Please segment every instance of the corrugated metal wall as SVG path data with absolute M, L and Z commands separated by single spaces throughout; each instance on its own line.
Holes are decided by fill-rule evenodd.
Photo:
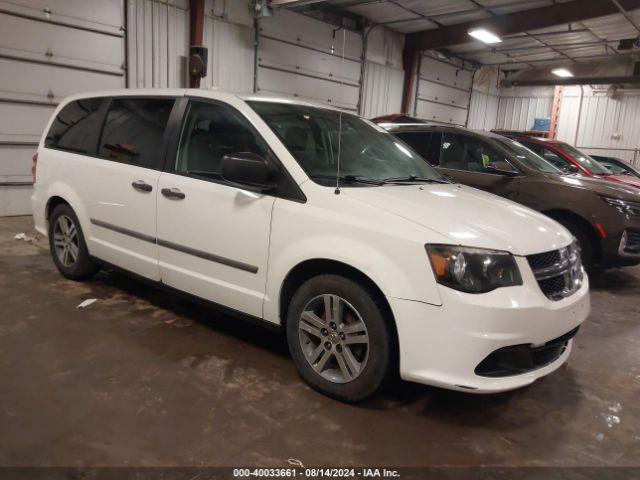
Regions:
M 87 91 L 121 88 L 125 86 L 124 8 L 122 0 L 71 0 L 55 2 L 43 0 L 14 0 L 10 2 L 2 1 L 0 37 L 0 216 L 30 213 L 31 177 L 31 158 L 45 126 L 58 102 L 68 95 Z
M 208 0 L 205 4 L 204 46 L 208 48 L 208 74 L 201 82 L 202 87 L 210 87 L 232 92 L 245 93 L 253 92 L 254 87 L 255 57 L 255 50 L 254 46 L 255 38 L 254 20 L 247 2 Z
M 462 63 L 455 60 L 444 60 L 429 52 L 420 57 L 418 75 L 416 98 L 414 102 L 414 115 L 438 123 L 464 126 L 466 124 L 470 100 L 472 77 L 472 70 L 466 67 Z
M 404 76 L 404 72 L 402 68 L 402 51 L 404 44 L 404 37 L 396 32 L 378 26 L 371 29 L 366 35 L 365 47 L 366 51 L 365 56 L 364 77 L 361 95 L 360 114 L 368 119 L 381 115 L 400 112 L 401 108 Z
M 575 145 L 586 153 L 616 156 L 640 164 L 640 95 L 636 92 L 632 94 L 624 94 L 611 99 L 604 92 L 596 93 L 589 87 L 585 85 L 583 97 L 581 101 L 580 87 L 565 88 L 560 109 L 560 116 L 558 132 L 558 138 Z
M 186 85 L 188 46 L 188 0 L 173 0 L 169 2 L 158 0 L 127 0 L 127 42 L 128 64 L 128 88 L 165 88 L 182 87 Z
M 502 89 L 498 107 L 498 115 L 496 124 L 496 128 L 512 130 L 529 130 L 533 128 L 535 117 L 550 117 L 553 101 L 553 87 L 514 87 Z
M 501 73 L 498 69 L 485 67 L 477 70 L 474 76 L 473 88 L 471 98 L 467 127 L 471 129 L 482 130 L 490 130 L 496 127 L 500 94 L 499 83 L 502 77 Z

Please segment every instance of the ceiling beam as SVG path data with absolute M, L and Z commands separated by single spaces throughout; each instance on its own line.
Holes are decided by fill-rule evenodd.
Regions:
M 624 6 L 617 0 L 611 0 L 616 6 L 619 10 L 620 12 L 631 25 L 640 33 L 640 26 L 635 21 L 631 15 L 627 12 L 625 10 Z
M 619 13 L 618 7 L 609 0 L 573 0 L 568 2 L 516 12 L 510 14 L 494 16 L 490 18 L 407 34 L 405 48 L 412 51 L 421 51 L 451 46 L 471 41 L 467 31 L 472 28 L 483 27 L 501 36 L 509 35 L 531 30 L 546 28 L 551 26 L 576 22 L 596 17 Z M 620 4 L 627 10 L 640 8 L 640 0 L 619 0 Z
M 482 66 L 499 67 L 507 67 L 512 64 L 516 64 L 518 65 L 527 63 L 530 64 L 560 64 L 565 60 L 558 58 L 548 58 L 550 59 L 530 60 L 521 60 L 507 61 L 487 63 L 483 63 Z M 575 57 L 579 62 L 594 60 L 609 59 L 617 59 L 623 57 L 640 57 L 640 53 L 637 51 L 624 51 L 615 56 L 610 54 L 581 56 Z
M 326 0 L 271 0 L 270 5 L 275 8 L 286 8 L 303 6 L 310 5 L 316 3 L 321 3 Z
M 640 84 L 640 76 L 617 76 L 613 77 L 582 77 L 560 78 L 550 79 L 528 80 L 512 80 L 514 81 L 504 80 L 501 82 L 503 86 L 554 86 L 560 85 L 564 86 L 573 85 L 586 85 L 619 84 Z

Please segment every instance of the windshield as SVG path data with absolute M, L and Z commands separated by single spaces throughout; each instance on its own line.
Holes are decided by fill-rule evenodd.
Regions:
M 565 143 L 560 143 L 562 144 L 558 144 L 559 147 L 579 162 L 585 168 L 592 173 L 598 175 L 611 175 L 612 172 L 595 160 L 587 155 L 581 152 L 577 149 Z
M 412 178 L 444 181 L 443 177 L 426 161 L 400 140 L 357 116 L 328 109 L 292 104 L 258 101 L 249 101 L 248 103 L 270 127 L 309 176 L 318 183 L 326 185 L 334 184 L 338 169 L 338 148 L 340 148 L 340 178 L 383 181 L 387 179 Z M 358 186 L 368 184 L 361 182 Z M 339 128 L 342 133 L 338 136 Z
M 508 138 L 499 138 L 498 141 L 508 150 L 522 163 L 529 168 L 540 172 L 556 174 L 561 174 L 565 173 L 523 145 L 516 141 Z
M 612 172 L 613 174 L 617 175 L 630 174 L 630 171 L 617 164 L 611 163 L 610 161 L 604 160 L 597 160 L 600 164 Z

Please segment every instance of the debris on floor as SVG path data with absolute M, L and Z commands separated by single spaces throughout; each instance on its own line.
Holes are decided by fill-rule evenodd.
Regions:
M 77 308 L 86 308 L 98 300 L 94 298 L 90 298 L 85 300 L 78 305 L 77 304 Z
M 26 242 L 33 243 L 35 243 L 39 241 L 39 237 L 37 235 L 33 237 L 29 236 L 23 232 L 17 233 L 14 237 L 15 240 L 22 240 Z
M 291 465 L 294 466 L 301 468 L 304 468 L 303 462 L 297 459 L 291 458 L 286 461 Z
M 189 327 L 193 325 L 193 322 L 187 319 L 179 318 L 175 318 L 175 317 L 164 321 L 165 324 L 178 328 Z

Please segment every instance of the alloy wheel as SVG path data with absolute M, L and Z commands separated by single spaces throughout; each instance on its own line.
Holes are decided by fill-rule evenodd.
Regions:
M 302 351 L 308 362 L 317 374 L 334 383 L 346 383 L 354 380 L 361 374 L 365 367 L 369 356 L 369 338 L 366 326 L 358 311 L 349 302 L 337 295 L 324 294 L 316 297 L 309 301 L 303 310 L 298 322 L 299 338 Z
M 58 261 L 65 267 L 72 267 L 77 261 L 79 254 L 79 239 L 77 229 L 72 219 L 68 216 L 64 215 L 60 215 L 56 220 L 54 227 L 54 234 L 53 243 Z

